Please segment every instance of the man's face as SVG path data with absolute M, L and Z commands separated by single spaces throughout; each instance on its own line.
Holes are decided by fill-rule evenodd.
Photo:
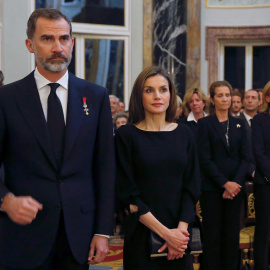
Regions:
M 110 100 L 111 112 L 113 116 L 117 111 L 118 109 L 118 103 L 116 98 L 115 97 L 111 97 L 109 98 Z
M 68 22 L 62 18 L 58 20 L 52 20 L 42 17 L 38 17 L 36 24 L 36 29 L 32 40 L 28 39 L 26 41 L 26 45 L 29 51 L 35 54 L 38 69 L 42 74 L 42 71 L 46 72 L 55 73 L 65 72 L 70 62 L 72 57 L 72 53 L 74 42 L 70 35 L 70 28 Z
M 254 90 L 250 90 L 245 93 L 245 97 L 243 103 L 245 111 L 250 112 L 252 112 L 257 111 L 260 104 L 260 101 L 258 97 L 258 92 Z
M 118 105 L 118 112 L 125 112 L 125 106 L 124 102 L 122 102 L 120 101 Z
M 241 111 L 242 104 L 241 97 L 237 96 L 232 96 L 232 105 L 231 109 L 232 113 L 236 114 L 239 113 L 240 109 Z

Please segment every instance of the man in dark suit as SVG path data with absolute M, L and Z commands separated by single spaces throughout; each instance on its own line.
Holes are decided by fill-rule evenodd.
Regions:
M 0 69 L 0 86 L 3 86 L 4 85 L 3 80 L 4 82 L 4 75 L 2 71 Z
M 242 107 L 242 96 L 240 92 L 234 91 L 233 93 L 232 91 L 231 100 L 232 98 L 231 112 L 232 116 L 237 117 L 235 116 L 240 116 L 240 112 Z
M 0 182 L 1 211 L 0 216 L 0 265 L 5 269 L 88 269 L 88 263 L 93 264 L 101 262 L 109 251 L 108 236 L 112 233 L 114 204 L 114 183 L 115 167 L 111 117 L 109 99 L 106 89 L 78 78 L 66 70 L 71 60 L 74 41 L 71 34 L 71 24 L 67 18 L 56 9 L 38 9 L 32 13 L 28 21 L 26 45 L 29 52 L 35 54 L 37 65 L 36 70 L 21 80 L 2 87 L 0 93 L 0 164 L 4 162 L 5 174 L 5 183 Z
M 4 82 L 4 75 L 2 71 L 0 69 L 0 87 L 4 85 L 3 80 Z M 2 178 L 3 180 L 4 176 L 4 171 L 3 166 L 1 166 L 0 171 L 0 180 Z
M 248 141 L 250 146 L 251 152 L 251 161 L 248 168 L 248 173 L 246 181 L 247 180 L 253 180 L 255 169 L 255 161 L 253 155 L 252 149 L 251 130 L 251 122 L 253 118 L 257 113 L 258 109 L 260 105 L 260 96 L 258 92 L 255 90 L 251 89 L 247 91 L 246 90 L 243 101 L 244 109 L 243 113 L 240 114 L 240 118 L 244 120 L 246 128 Z

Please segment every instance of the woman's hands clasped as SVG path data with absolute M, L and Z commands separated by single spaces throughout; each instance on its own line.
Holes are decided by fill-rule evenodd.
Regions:
M 187 247 L 189 239 L 189 234 L 187 230 L 188 226 L 188 223 L 180 221 L 178 225 L 178 228 L 170 229 L 165 226 L 154 217 L 151 212 L 141 215 L 139 219 L 140 222 L 156 233 L 165 241 L 164 245 L 160 248 L 158 252 L 161 253 L 168 247 L 168 257 L 167 255 L 168 260 L 172 260 L 182 258 Z M 133 213 L 139 210 L 136 205 L 130 204 L 130 212 Z
M 229 182 L 225 182 L 227 183 L 222 186 L 226 189 L 225 190 L 222 196 L 223 196 L 223 199 L 229 199 L 233 200 L 233 199 L 241 190 L 242 186 L 237 183 L 232 181 L 227 181 Z
M 163 238 L 166 242 L 165 243 L 159 250 L 159 252 L 163 252 L 167 247 L 168 249 L 168 257 L 167 255 L 168 260 L 172 260 L 182 258 L 187 247 L 189 239 L 189 234 L 186 228 L 177 228 L 175 229 L 170 229 L 169 228 L 168 233 L 165 234 Z

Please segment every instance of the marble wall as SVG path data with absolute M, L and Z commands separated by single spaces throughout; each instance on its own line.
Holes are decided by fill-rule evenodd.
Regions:
M 173 76 L 176 90 L 182 98 L 185 92 L 186 78 L 186 31 L 187 27 L 186 25 L 187 21 L 186 17 L 187 9 L 187 5 L 186 0 L 153 0 L 153 63 L 157 65 L 165 67 Z

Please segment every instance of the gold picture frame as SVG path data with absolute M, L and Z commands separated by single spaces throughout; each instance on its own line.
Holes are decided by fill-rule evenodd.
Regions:
M 264 3 L 253 4 L 254 1 L 252 0 L 244 0 L 239 1 L 231 0 L 206 0 L 206 8 L 219 8 L 223 9 L 242 8 L 259 8 L 270 7 L 270 0 L 262 0 L 258 2 L 263 2 Z M 236 3 L 238 2 L 243 2 L 241 3 Z

